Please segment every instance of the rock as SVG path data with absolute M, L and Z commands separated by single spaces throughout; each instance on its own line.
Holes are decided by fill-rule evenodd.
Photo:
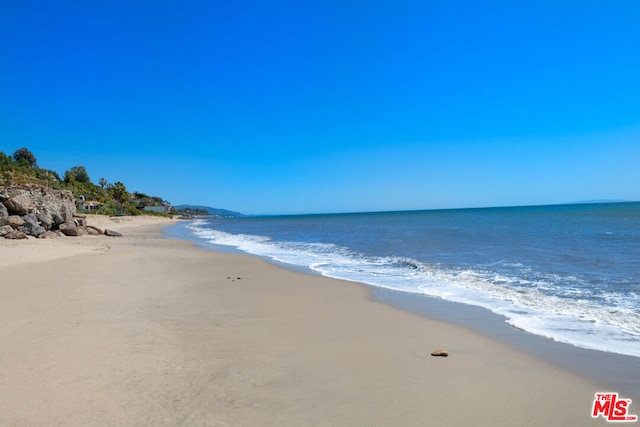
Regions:
M 19 231 L 31 236 L 46 238 L 54 238 L 54 236 L 79 236 L 88 234 L 95 235 L 122 236 L 122 234 L 111 230 L 105 230 L 95 227 L 88 227 L 86 215 L 77 215 L 74 197 L 70 191 L 64 190 L 53 190 L 42 186 L 30 184 L 5 187 L 0 187 L 0 227 L 4 236 L 9 234 L 13 231 Z M 13 238 L 23 238 L 19 235 L 12 234 Z M 56 233 L 45 233 L 50 230 Z
M 93 235 L 93 233 L 91 230 L 95 231 L 97 234 L 101 235 L 105 234 L 103 230 L 95 226 L 87 225 L 87 230 L 89 233 L 89 234 Z
M 60 210 L 60 214 L 64 221 L 69 221 L 73 220 L 74 210 L 65 205 L 63 205 Z
M 87 225 L 86 216 L 77 215 L 73 215 L 73 219 L 76 224 L 81 227 L 86 227 Z
M 106 236 L 115 237 L 121 237 L 123 236 L 121 233 L 107 229 L 106 230 L 105 228 L 104 233 Z
M 88 235 L 97 236 L 97 235 L 101 235 L 104 233 L 99 233 L 95 228 L 91 227 L 86 227 L 86 232 L 87 230 Z
M 24 225 L 25 221 L 19 216 L 15 215 L 8 216 L 10 217 L 5 218 L 6 222 L 6 225 L 9 225 L 16 229 Z
M 39 239 L 55 239 L 60 237 L 64 237 L 64 234 L 58 231 L 54 231 L 48 230 L 38 236 Z
M 36 214 L 36 216 L 38 223 L 42 225 L 46 230 L 50 230 L 52 228 L 53 224 L 53 219 L 51 215 L 48 211 L 41 211 Z
M 5 239 L 11 239 L 15 240 L 20 239 L 28 239 L 28 235 L 23 232 L 15 230 L 14 230 L 4 235 Z
M 64 234 L 67 236 L 77 236 L 79 235 L 77 226 L 76 225 L 73 221 L 69 221 L 64 223 L 59 226 L 59 230 Z
M 37 237 L 46 231 L 46 229 L 40 225 L 39 225 L 36 217 L 33 213 L 23 216 L 22 219 L 24 220 L 24 224 L 22 227 L 22 231 L 28 235 L 32 236 Z
M 449 355 L 447 351 L 442 349 L 438 349 L 440 350 L 433 351 L 431 354 L 431 356 L 448 357 L 448 355 Z
M 61 224 L 65 222 L 65 220 L 59 210 L 55 209 L 49 212 L 51 216 L 52 220 L 52 227 L 53 229 L 58 228 Z
M 1 226 L 0 227 L 0 237 L 2 237 L 11 232 L 15 229 L 9 225 L 3 225 Z
M 19 185 L 7 187 L 0 187 L 0 198 L 9 214 L 21 215 L 25 215 L 29 213 L 40 214 L 44 214 L 51 217 L 55 222 L 55 217 L 58 216 L 62 219 L 56 223 L 58 225 L 71 219 L 76 211 L 75 203 L 73 195 L 69 190 L 55 190 L 37 185 L 29 184 L 27 185 Z
M 10 214 L 17 215 L 25 215 L 30 212 L 27 206 L 26 206 L 17 198 L 11 198 L 4 201 L 4 205 Z

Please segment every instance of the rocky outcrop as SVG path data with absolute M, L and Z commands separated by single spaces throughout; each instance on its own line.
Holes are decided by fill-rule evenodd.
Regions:
M 12 239 L 33 237 L 52 238 L 63 236 L 80 236 L 88 234 L 103 234 L 101 230 L 94 228 L 89 231 L 85 216 L 76 215 L 76 207 L 73 195 L 69 190 L 55 190 L 36 185 L 19 185 L 8 187 L 0 187 L 0 237 Z
M 58 229 L 60 224 L 73 220 L 76 211 L 74 197 L 70 191 L 62 190 L 53 190 L 39 185 L 19 185 L 10 187 L 0 187 L 0 226 L 9 225 L 16 231 L 31 236 L 38 237 L 46 231 Z M 3 237 L 10 238 L 14 234 L 8 233 Z

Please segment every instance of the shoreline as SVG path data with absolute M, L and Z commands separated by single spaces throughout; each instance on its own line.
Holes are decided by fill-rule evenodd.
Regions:
M 587 379 L 602 385 L 607 390 L 612 390 L 631 398 L 636 402 L 640 402 L 640 371 L 636 368 L 640 363 L 640 358 L 632 356 L 583 348 L 517 329 L 506 323 L 506 318 L 496 314 L 485 308 L 447 301 L 426 296 L 414 295 L 392 290 L 371 287 L 371 298 L 401 310 L 409 311 L 428 318 L 459 326 L 497 341 Z
M 606 421 L 589 417 L 595 391 L 605 391 L 594 382 L 470 330 L 377 302 L 366 285 L 313 276 L 277 267 L 259 258 L 201 249 L 189 241 L 163 237 L 166 223 L 131 226 L 124 238 L 82 237 L 55 242 L 61 248 L 80 246 L 84 252 L 58 257 L 46 246 L 44 251 L 31 251 L 22 264 L 0 264 L 0 273 L 6 279 L 0 287 L 0 334 L 6 344 L 0 351 L 0 395 L 0 424 L 17 425 L 413 425 L 603 425 Z M 430 352 L 443 347 L 451 353 L 448 358 L 430 357 Z M 4 258 L 14 248 L 0 245 Z
M 429 320 L 434 320 L 458 326 L 492 339 L 563 369 L 600 384 L 608 390 L 616 391 L 640 403 L 640 370 L 636 369 L 640 362 L 640 358 L 628 355 L 584 348 L 518 329 L 508 324 L 505 317 L 497 314 L 483 307 L 450 301 L 426 295 L 404 292 L 359 282 L 345 280 L 344 282 L 364 287 L 369 293 L 369 299 L 402 311 L 414 313 Z M 200 239 L 191 236 L 181 227 L 175 226 L 164 230 L 167 237 L 188 241 L 205 250 L 252 257 L 263 260 L 276 267 L 306 275 L 327 278 L 320 274 L 304 267 L 278 262 L 267 258 L 245 253 L 232 247 L 220 246 L 205 243 Z M 329 280 L 342 280 L 329 278 Z

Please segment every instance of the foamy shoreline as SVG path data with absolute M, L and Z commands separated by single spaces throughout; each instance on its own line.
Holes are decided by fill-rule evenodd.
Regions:
M 450 324 L 457 325 L 493 339 L 562 368 L 603 385 L 608 389 L 616 391 L 640 401 L 640 372 L 637 368 L 640 359 L 634 356 L 599 350 L 587 349 L 571 344 L 560 342 L 548 337 L 517 329 L 510 325 L 505 317 L 486 308 L 410 292 L 405 292 L 351 280 L 351 282 L 363 285 L 369 291 L 371 299 L 400 309 L 418 314 L 428 319 L 441 321 Z M 189 240 L 207 249 L 219 250 L 224 252 L 246 254 L 233 246 L 221 246 L 209 243 L 210 239 L 193 232 L 192 226 L 187 223 L 165 230 L 170 237 Z M 314 270 L 287 263 L 281 263 L 269 257 L 260 257 L 277 266 L 309 274 L 321 274 Z
M 0 424 L 7 425 L 434 425 L 573 425 L 606 424 L 589 416 L 594 395 L 602 386 L 463 328 L 428 319 L 372 301 L 365 286 L 284 270 L 253 257 L 202 250 L 185 241 L 158 238 L 168 221 L 110 227 L 125 234 L 125 238 L 91 237 L 68 238 L 50 242 L 33 241 L 21 242 L 34 250 L 17 252 L 14 243 L 0 243 L 2 254 L 0 296 L 0 330 L 5 344 L 0 348 Z M 442 347 L 452 354 L 447 358 L 432 358 L 428 353 Z

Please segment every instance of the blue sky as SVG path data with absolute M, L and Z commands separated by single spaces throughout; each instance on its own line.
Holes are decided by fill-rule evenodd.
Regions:
M 36 156 L 40 165 L 62 173 L 73 166 L 84 165 L 95 183 L 100 178 L 124 182 L 129 190 L 162 196 L 175 204 L 201 204 L 253 214 L 364 211 L 542 204 L 597 199 L 640 200 L 640 4 L 636 1 L 389 1 L 113 1 L 3 2 L 0 6 L 0 150 L 9 154 L 26 145 Z

